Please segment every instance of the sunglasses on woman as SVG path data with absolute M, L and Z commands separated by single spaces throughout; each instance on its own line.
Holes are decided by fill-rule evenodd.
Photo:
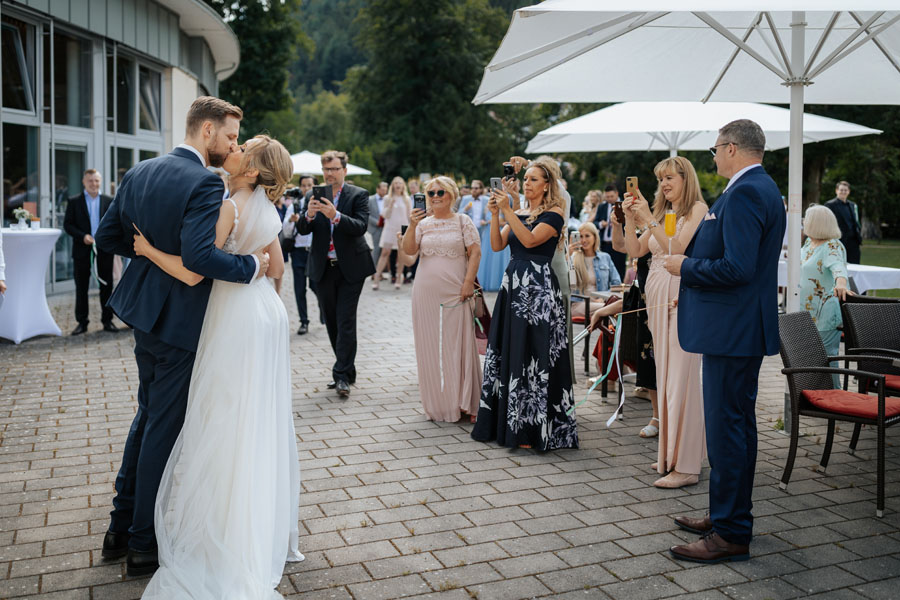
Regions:
M 432 198 L 436 196 L 439 197 L 443 197 L 445 194 L 445 190 L 441 189 L 437 190 L 428 190 L 427 193 L 428 197 Z

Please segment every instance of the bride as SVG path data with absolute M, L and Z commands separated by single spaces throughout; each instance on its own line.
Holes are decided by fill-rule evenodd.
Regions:
M 298 512 L 300 476 L 292 412 L 289 354 L 289 326 L 286 310 L 270 279 L 282 277 L 284 265 L 277 237 L 281 224 L 273 202 L 281 196 L 292 174 L 292 162 L 286 149 L 276 140 L 260 134 L 225 159 L 224 167 L 230 174 L 231 197 L 223 202 L 216 228 L 216 246 L 232 254 L 250 254 L 265 247 L 271 257 L 266 278 L 258 278 L 248 285 L 214 281 L 203 324 L 191 380 L 184 426 L 168 460 L 158 492 L 154 517 L 160 567 L 144 592 L 143 599 L 265 599 L 282 598 L 275 590 L 281 579 L 285 561 L 301 561 L 304 557 L 298 550 Z M 166 272 L 190 285 L 197 285 L 203 277 L 184 268 L 180 257 L 158 251 L 139 232 L 135 237 L 135 252 L 148 258 Z

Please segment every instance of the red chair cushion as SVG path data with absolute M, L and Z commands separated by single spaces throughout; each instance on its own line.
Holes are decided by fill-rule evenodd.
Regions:
M 582 324 L 586 321 L 585 320 L 584 316 L 573 316 L 572 319 L 572 323 L 575 324 Z
M 900 391 L 900 375 L 885 375 L 885 387 L 896 391 Z
M 818 408 L 840 414 L 873 419 L 877 418 L 877 400 L 875 396 L 840 390 L 803 390 L 801 394 L 803 398 Z M 885 417 L 889 418 L 900 414 L 900 398 L 885 398 Z

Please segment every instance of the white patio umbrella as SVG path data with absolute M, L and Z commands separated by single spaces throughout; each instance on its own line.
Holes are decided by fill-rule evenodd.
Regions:
M 568 152 L 635 151 L 669 151 L 673 157 L 679 150 L 706 150 L 714 144 L 720 127 L 725 123 L 741 118 L 751 119 L 759 124 L 765 132 L 767 149 L 774 150 L 788 147 L 790 139 L 790 110 L 763 104 L 736 102 L 624 102 L 560 123 L 540 132 L 529 143 L 525 151 L 532 154 Z M 871 134 L 880 134 L 879 130 L 835 119 L 805 113 L 803 119 L 803 142 L 808 143 Z
M 861 104 L 895 104 L 900 98 L 900 0 L 681 0 L 673 12 L 671 0 L 551 0 L 516 11 L 502 44 L 486 69 L 474 103 L 557 102 L 609 102 L 659 100 L 682 101 L 747 101 L 781 103 L 790 98 L 791 124 L 789 171 L 789 211 L 788 310 L 800 309 L 799 287 L 800 275 L 799 251 L 802 186 L 803 110 L 805 98 L 812 103 Z
M 309 175 L 322 175 L 321 158 L 319 154 L 305 150 L 291 156 L 293 166 L 294 174 Z M 371 175 L 371 171 L 348 163 L 347 166 L 347 175 Z

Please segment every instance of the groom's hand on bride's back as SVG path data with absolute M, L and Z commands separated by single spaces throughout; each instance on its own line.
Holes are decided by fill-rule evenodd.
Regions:
M 255 255 L 259 261 L 259 269 L 257 277 L 261 277 L 265 275 L 268 270 L 269 264 L 269 254 L 262 250 L 255 253 Z

